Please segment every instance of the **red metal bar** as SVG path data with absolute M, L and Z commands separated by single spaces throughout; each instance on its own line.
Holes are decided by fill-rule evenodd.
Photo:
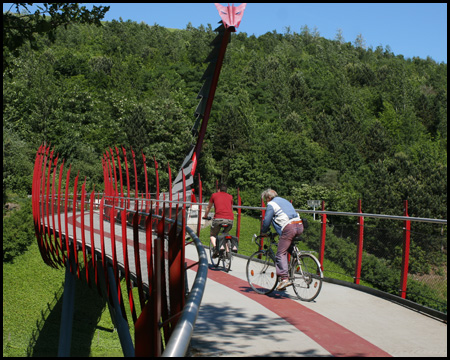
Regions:
M 178 212 L 177 212 L 174 223 L 169 233 L 169 251 L 168 255 L 169 269 L 169 283 L 170 305 L 170 314 L 172 318 L 176 314 L 180 313 L 184 305 L 184 260 L 182 256 L 183 254 L 184 240 L 182 230 L 177 237 L 177 230 L 178 226 L 177 222 L 178 218 Z M 177 323 L 178 317 L 174 317 L 170 322 L 171 324 L 168 335 L 170 338 L 171 331 Z
M 115 200 L 113 200 L 112 204 L 112 208 L 110 214 L 110 235 L 112 255 L 113 263 L 113 267 L 116 284 L 119 284 L 119 279 L 118 268 L 116 251 L 115 230 Z
M 197 232 L 197 236 L 200 236 L 201 225 L 202 217 L 202 182 L 200 177 L 200 173 L 198 174 L 199 188 L 199 200 L 198 215 Z
M 129 303 L 133 319 L 133 323 L 135 323 L 137 319 L 132 291 L 130 275 L 129 266 L 128 252 L 127 237 L 127 229 L 126 210 L 122 210 L 121 213 L 122 240 L 123 251 L 124 263 L 124 267 L 127 291 Z M 140 265 L 136 264 L 136 268 Z
M 193 162 L 192 173 L 194 173 L 198 159 L 199 159 L 203 141 L 206 131 L 207 126 L 216 89 L 223 61 L 227 46 L 229 42 L 231 32 L 235 31 L 234 27 L 229 27 L 225 29 L 221 45 L 216 63 L 208 97 L 203 118 L 193 156 Z
M 327 217 L 326 214 L 321 214 L 322 219 L 321 224 L 322 224 L 321 229 L 321 240 L 319 257 L 319 261 L 321 265 L 322 271 L 323 271 L 324 251 L 325 247 L 326 233 L 326 221 Z M 325 201 L 322 201 L 322 211 L 325 211 Z
M 94 206 L 95 194 L 94 190 L 93 190 L 90 195 L 90 208 L 89 212 L 90 220 L 90 227 L 91 253 L 91 257 L 92 267 L 94 271 L 94 280 L 98 290 L 98 291 L 101 296 L 101 291 L 100 284 L 98 280 L 98 272 L 96 260 L 95 244 L 94 233 L 95 232 L 94 225 L 94 221 L 93 217 L 94 213 Z
M 159 177 L 158 168 L 158 164 L 156 160 L 156 157 L 154 157 L 155 170 L 156 176 L 156 199 L 159 200 L 160 200 L 159 186 Z M 159 215 L 159 201 L 157 201 L 156 204 L 156 214 Z
M 147 176 L 146 159 L 144 154 L 142 151 L 144 169 L 145 181 L 145 196 L 146 200 L 150 199 L 148 191 L 148 180 Z M 150 202 L 146 201 L 146 210 L 145 210 L 148 214 L 149 203 Z
M 66 175 L 65 196 L 64 210 L 65 222 L 65 235 L 66 249 L 66 253 L 67 259 L 70 259 L 70 249 L 69 238 L 68 217 L 68 202 L 69 192 L 68 194 L 70 178 L 71 165 L 70 163 L 68 171 Z M 68 261 L 69 263 L 69 268 L 72 274 L 73 274 L 73 272 L 72 261 Z
M 59 174 L 58 189 L 58 193 L 57 197 L 58 201 L 57 203 L 58 221 L 59 236 L 61 252 L 62 256 L 63 263 L 65 263 L 65 255 L 63 249 L 62 237 L 63 233 L 61 221 L 61 211 L 60 207 L 61 203 L 61 189 L 63 173 L 64 162 L 64 158 L 63 161 L 60 167 Z
M 109 285 L 107 270 L 106 257 L 105 251 L 104 230 L 104 220 L 103 216 L 104 212 L 104 197 L 102 197 L 100 201 L 99 210 L 100 235 L 101 243 L 101 257 L 102 265 L 104 272 L 104 274 L 103 274 L 107 288 L 107 291 L 108 299 L 111 295 Z
M 61 252 L 62 252 L 61 248 L 59 248 L 59 244 L 57 240 L 55 214 L 54 215 L 55 209 L 55 196 L 56 198 L 55 189 L 55 183 L 57 167 L 58 156 L 57 156 L 54 161 L 54 165 L 52 181 L 52 198 L 51 202 L 52 216 L 53 236 L 55 244 L 55 252 L 58 262 L 61 266 L 64 266 L 64 262 L 61 256 L 62 256 Z
M 169 185 L 169 200 L 170 204 L 169 211 L 169 218 L 172 218 L 172 201 L 173 197 L 172 190 L 172 177 L 171 170 L 169 162 L 168 163 L 168 167 Z
M 48 162 L 48 169 L 46 185 L 46 190 L 45 209 L 46 209 L 45 213 L 47 220 L 47 234 L 49 250 L 51 258 L 52 258 L 55 265 L 56 267 L 56 261 L 57 263 L 56 257 L 55 250 L 53 247 L 51 230 L 50 221 L 49 208 L 50 186 L 50 179 L 51 169 L 53 161 L 53 149 L 50 154 L 50 158 Z
M 139 230 L 138 225 L 140 216 L 136 210 L 133 217 L 133 227 L 134 255 L 136 270 L 136 277 L 138 290 L 141 312 L 145 304 L 145 299 L 143 290 L 143 286 L 141 270 L 140 254 L 139 241 Z
M 43 155 L 43 151 L 44 145 L 41 145 L 38 150 L 36 155 L 33 179 L 33 191 L 32 195 L 33 201 L 32 200 L 33 217 L 35 230 L 35 234 L 37 239 L 38 245 L 43 261 L 48 265 L 47 255 L 43 246 L 43 241 L 41 232 L 40 217 L 40 208 L 39 203 L 40 195 L 41 171 Z
M 45 203 L 46 203 L 45 198 L 46 180 L 45 176 L 45 172 L 47 165 L 47 159 L 49 148 L 49 146 L 45 151 L 43 168 L 41 172 L 41 198 L 40 196 L 41 201 L 40 208 L 41 208 L 40 217 L 39 221 L 41 225 L 40 229 L 41 229 L 40 233 L 43 241 L 43 249 L 47 256 L 48 261 L 48 265 L 53 266 L 51 267 L 56 267 L 52 260 L 50 256 L 45 223 L 45 208 L 46 210 Z
M 149 294 L 151 294 L 152 281 L 153 271 L 152 250 L 152 205 L 150 205 L 151 208 L 149 214 L 146 218 L 145 224 L 146 234 L 146 244 L 147 266 L 148 284 L 149 290 Z
M 128 168 L 126 152 L 123 146 L 122 147 L 123 155 L 124 157 L 125 165 L 127 180 L 127 198 L 131 198 L 130 197 L 130 189 L 129 172 Z M 130 200 L 128 199 L 126 208 L 129 209 L 130 207 Z
M 264 209 L 263 209 L 261 214 L 261 218 L 260 223 L 261 221 L 260 228 L 260 232 L 262 232 L 263 223 L 265 216 L 265 209 L 266 206 L 263 199 L 261 199 L 261 207 L 265 208 Z M 262 250 L 263 246 L 263 241 L 260 241 L 259 251 L 260 250 Z
M 117 156 L 117 161 L 119 170 L 120 182 L 120 193 L 121 197 L 120 204 L 121 207 L 125 207 L 123 204 L 123 199 L 124 195 L 123 190 L 123 184 L 122 169 L 120 161 L 120 155 L 118 150 L 116 146 L 115 148 Z
M 239 241 L 240 236 L 240 232 L 241 214 L 241 208 L 239 207 L 238 210 L 237 222 L 236 235 L 237 239 L 238 237 L 238 243 Z M 239 187 L 237 191 L 238 202 L 238 206 L 240 206 L 241 206 L 241 200 Z
M 118 196 L 118 185 L 116 172 L 116 168 L 114 158 L 113 152 L 111 148 L 110 149 L 111 157 L 112 165 L 111 165 L 113 169 L 114 176 L 115 188 L 115 192 L 114 196 Z
M 136 164 L 135 158 L 135 154 L 133 150 L 131 148 L 133 162 L 135 179 L 135 209 L 137 212 L 138 206 L 138 200 L 137 200 L 139 196 L 138 189 L 138 180 Z
M 359 226 L 359 233 L 357 249 L 356 262 L 355 273 L 355 277 L 354 281 L 356 285 L 360 283 L 361 270 L 362 258 L 363 249 L 364 227 L 364 217 L 360 215 L 358 224 Z M 361 199 L 359 199 L 358 202 L 358 213 L 362 213 Z
M 85 199 L 86 193 L 85 188 L 86 182 L 86 178 L 85 178 L 82 186 L 81 201 L 81 205 L 80 209 L 81 215 L 80 214 L 81 220 L 81 227 L 82 243 L 82 247 L 83 259 L 85 268 L 86 276 L 86 281 L 89 285 L 90 287 L 89 278 L 88 263 L 87 258 L 86 247 L 85 234 L 84 213 Z M 92 232 L 93 229 L 89 230 Z
M 79 280 L 80 278 L 80 271 L 78 259 L 77 243 L 76 232 L 76 225 L 77 221 L 76 218 L 77 198 L 77 188 L 79 172 L 75 178 L 74 184 L 73 201 L 73 247 L 75 263 L 77 268 L 77 275 Z
M 410 232 L 411 226 L 409 220 L 404 220 L 404 238 L 402 256 L 401 280 L 400 283 L 400 296 L 404 299 L 406 298 L 406 294 L 408 275 L 409 262 L 410 244 Z M 408 218 L 408 200 L 404 200 L 404 216 Z

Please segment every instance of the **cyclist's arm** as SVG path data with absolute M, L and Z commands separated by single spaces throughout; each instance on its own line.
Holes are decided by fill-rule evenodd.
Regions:
M 266 233 L 269 229 L 274 215 L 274 210 L 272 206 L 270 205 L 268 205 L 266 209 L 265 215 L 261 231 L 262 234 Z
M 213 205 L 213 203 L 211 201 L 211 199 L 205 211 L 205 213 L 203 217 L 206 218 L 208 216 L 209 212 L 211 209 Z

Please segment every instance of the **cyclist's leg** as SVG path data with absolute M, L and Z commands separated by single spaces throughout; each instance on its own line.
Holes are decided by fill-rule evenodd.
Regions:
M 217 237 L 219 233 L 220 229 L 220 224 L 222 223 L 216 220 L 218 219 L 213 219 L 211 226 L 210 233 L 210 238 L 211 242 L 213 245 L 215 250 L 215 254 L 218 254 L 217 244 L 218 245 L 217 241 Z
M 224 229 L 223 233 L 222 233 L 224 236 L 229 235 L 229 232 L 232 228 L 233 224 L 233 220 L 229 219 L 222 219 L 218 218 L 220 219 L 215 219 L 214 218 L 213 223 L 217 224 L 219 230 L 223 224 L 229 225 L 228 226 L 228 227 Z M 226 251 L 229 252 L 230 250 L 227 246 Z M 222 250 L 224 249 L 222 245 L 220 250 Z M 224 240 L 225 244 L 227 243 Z M 217 232 L 219 232 L 218 229 Z
M 295 235 L 295 231 L 294 224 L 290 224 L 285 226 L 279 239 L 278 247 L 276 255 L 276 266 L 277 276 L 282 280 L 288 279 L 288 263 L 287 256 L 288 250 L 292 244 L 292 240 Z

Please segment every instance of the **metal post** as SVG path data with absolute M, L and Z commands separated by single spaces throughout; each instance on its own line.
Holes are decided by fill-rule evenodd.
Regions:
M 325 247 L 326 233 L 326 221 L 327 215 L 325 214 L 321 214 L 322 219 L 321 234 L 321 240 L 319 257 L 320 257 L 319 261 L 321 265 L 322 271 L 323 271 L 324 251 Z M 322 211 L 325 211 L 325 201 L 322 201 Z
M 356 266 L 355 271 L 355 277 L 354 281 L 356 285 L 360 283 L 361 269 L 362 257 L 363 247 L 363 243 L 364 221 L 364 217 L 360 215 L 358 224 L 359 226 L 359 234 L 357 250 Z M 358 212 L 362 214 L 361 203 L 361 199 L 359 199 L 358 202 Z
M 408 273 L 409 262 L 410 242 L 410 222 L 411 221 L 408 220 L 404 221 L 405 228 L 404 226 L 404 237 L 402 257 L 401 279 L 399 295 L 404 299 L 406 298 L 407 279 Z M 404 200 L 404 216 L 408 217 L 408 200 Z
M 135 353 L 133 344 L 129 330 L 128 324 L 122 315 L 118 297 L 118 287 L 116 283 L 114 273 L 111 267 L 107 265 L 108 276 L 111 292 L 111 296 L 113 301 L 114 313 L 115 317 L 114 321 L 117 327 L 117 330 L 123 353 L 125 357 L 134 357 Z
M 63 301 L 62 310 L 59 341 L 58 350 L 58 357 L 69 357 L 70 355 L 73 320 L 75 297 L 76 276 L 70 272 L 70 266 L 69 261 L 73 261 L 73 256 L 71 253 L 70 259 L 67 259 L 66 265 Z

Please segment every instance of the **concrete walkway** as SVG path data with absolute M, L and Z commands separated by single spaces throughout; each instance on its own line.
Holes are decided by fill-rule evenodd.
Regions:
M 324 282 L 321 292 L 314 302 L 304 302 L 294 299 L 294 294 L 291 288 L 284 292 L 275 292 L 268 296 L 256 294 L 250 287 L 246 279 L 245 270 L 247 259 L 234 256 L 230 274 L 210 266 L 205 291 L 191 342 L 191 356 L 214 357 L 269 356 L 399 356 L 447 357 L 447 324 L 411 309 L 357 290 Z M 186 257 L 188 264 L 196 263 L 198 256 L 194 246 L 186 246 Z M 187 272 L 190 286 L 194 280 L 196 266 Z

